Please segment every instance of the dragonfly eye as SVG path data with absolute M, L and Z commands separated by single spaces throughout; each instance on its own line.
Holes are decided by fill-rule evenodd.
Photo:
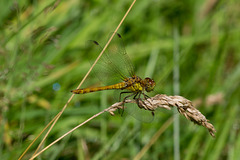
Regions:
M 152 91 L 154 88 L 156 84 L 154 80 L 150 78 L 148 78 L 148 77 L 144 79 L 145 83 L 145 90 L 148 92 Z

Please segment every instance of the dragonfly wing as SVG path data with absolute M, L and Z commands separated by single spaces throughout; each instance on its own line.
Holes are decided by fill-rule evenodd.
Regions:
M 125 76 L 126 77 L 131 77 L 135 75 L 134 68 L 134 67 L 125 49 L 125 45 L 123 40 L 120 34 L 118 33 L 117 32 L 114 36 L 107 49 L 108 50 L 107 54 L 110 60 L 117 68 L 119 73 Z M 111 33 L 110 35 L 112 35 Z
M 113 38 L 106 51 L 102 55 L 97 63 L 93 69 L 94 74 L 100 79 L 100 81 L 107 85 L 117 83 L 126 78 L 131 77 L 134 75 L 134 68 L 125 50 L 124 42 L 123 41 L 120 35 L 116 33 L 116 34 Z M 89 59 L 91 64 L 92 64 L 96 61 L 97 56 L 103 49 L 99 43 L 91 40 L 86 42 L 86 47 Z
M 144 108 L 139 108 L 137 104 L 133 103 L 128 103 L 125 105 L 126 107 L 127 108 L 123 110 L 125 111 L 126 109 L 127 115 L 128 114 L 132 116 L 134 118 L 142 122 L 149 123 L 150 123 L 154 120 L 154 116 L 151 111 L 143 109 Z
M 122 77 L 120 77 L 120 75 L 116 69 L 116 66 L 110 61 L 109 56 L 108 54 L 104 53 L 102 55 L 94 67 L 92 71 L 93 73 L 103 84 L 108 85 L 117 83 L 121 81 L 121 79 L 125 79 Z M 103 49 L 98 42 L 91 40 L 90 40 L 86 42 L 86 46 L 88 57 L 89 60 L 91 65 L 93 65 L 98 56 Z

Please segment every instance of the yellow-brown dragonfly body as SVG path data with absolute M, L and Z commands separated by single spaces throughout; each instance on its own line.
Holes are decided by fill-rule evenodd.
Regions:
M 124 90 L 128 90 L 132 92 L 139 93 L 144 92 L 146 90 L 147 92 L 152 91 L 155 85 L 155 83 L 152 79 L 148 78 L 145 78 L 143 81 L 140 77 L 136 76 L 132 76 L 134 77 L 127 78 L 122 82 L 112 85 L 105 86 L 101 87 L 88 88 L 72 90 L 71 92 L 75 93 L 76 94 L 82 94 L 99 91 L 106 90 L 119 89 Z

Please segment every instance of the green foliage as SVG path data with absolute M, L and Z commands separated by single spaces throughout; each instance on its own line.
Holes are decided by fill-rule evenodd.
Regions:
M 161 5 L 160 6 L 160 13 L 166 22 L 170 24 L 171 25 L 184 25 L 193 15 L 193 9 L 195 9 L 191 6 L 194 4 L 191 4 L 192 2 L 188 0 L 180 0 L 182 1 L 175 0 L 172 0 L 168 1 L 163 1 Z
M 240 139 L 239 134 L 240 60 L 240 21 L 240 2 L 236 0 L 215 2 L 209 1 L 175 1 L 157 0 L 155 1 L 137 1 L 118 32 L 122 35 L 126 45 L 126 49 L 135 66 L 137 74 L 142 77 L 145 75 L 152 76 L 157 83 L 156 92 L 169 95 L 173 94 L 173 82 L 172 78 L 173 60 L 173 25 L 179 26 L 180 30 L 180 92 L 182 96 L 195 102 L 197 107 L 216 128 L 217 132 L 215 140 L 210 136 L 205 128 L 195 125 L 181 116 L 180 127 L 180 152 L 182 159 L 239 159 Z M 44 127 L 64 106 L 71 95 L 71 90 L 76 88 L 90 67 L 84 47 L 87 40 L 96 40 L 104 46 L 109 35 L 116 27 L 130 5 L 130 1 L 78 1 L 74 0 L 64 1 L 27 1 L 1 0 L 0 5 L 0 101 L 0 159 L 17 159 L 35 137 Z M 153 123 L 143 123 L 129 116 L 111 116 L 106 113 L 86 124 L 40 155 L 44 159 L 133 159 L 172 115 L 171 112 L 158 112 Z M 111 91 L 75 96 L 47 139 L 46 144 L 48 144 L 91 116 L 106 108 L 115 102 Z M 144 154 L 143 159 L 173 159 L 173 128 L 171 124 Z M 82 86 L 98 85 L 98 80 L 90 76 Z M 39 139 L 26 155 L 26 160 L 33 154 L 40 140 Z

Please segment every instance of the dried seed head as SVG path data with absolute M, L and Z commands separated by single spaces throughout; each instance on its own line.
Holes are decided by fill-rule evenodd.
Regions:
M 207 128 L 211 136 L 215 137 L 215 133 L 216 131 L 214 127 L 206 118 L 201 112 L 194 107 L 191 101 L 181 96 L 168 96 L 163 94 L 159 95 L 159 94 L 153 97 L 152 97 L 145 100 L 140 100 L 138 101 L 139 107 L 149 111 L 154 111 L 158 108 L 163 108 L 169 110 L 173 107 L 177 107 L 178 112 L 184 116 L 187 119 L 195 123 L 196 124 L 201 125 L 206 128 Z M 107 109 L 105 110 L 112 114 L 115 110 L 121 108 L 122 104 L 123 106 L 123 102 L 117 102 Z M 136 103 L 136 100 L 126 100 L 124 103 Z

